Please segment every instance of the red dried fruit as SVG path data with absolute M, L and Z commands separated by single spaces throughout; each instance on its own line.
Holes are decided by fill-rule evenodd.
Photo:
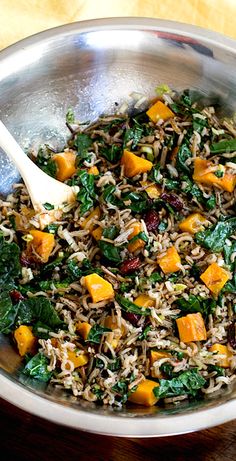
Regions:
M 233 349 L 236 349 L 236 321 L 235 321 L 229 326 L 228 331 L 228 342 Z
M 129 259 L 123 262 L 120 267 L 120 272 L 123 274 L 128 274 L 133 272 L 137 270 L 140 266 L 141 262 L 139 258 L 140 257 L 134 257 L 136 258 Z
M 150 233 L 150 231 L 154 231 L 158 228 L 160 221 L 159 215 L 157 211 L 153 209 L 152 209 L 148 211 L 145 216 L 144 219 L 146 226 L 147 229 Z
M 137 314 L 128 312 L 123 312 L 123 317 L 128 321 L 134 326 L 136 326 L 137 325 L 139 321 L 141 316 Z
M 11 298 L 14 303 L 18 303 L 21 300 L 25 299 L 23 295 L 18 291 L 16 290 L 12 290 L 11 292 L 10 290 L 10 294 L 9 292 Z
M 31 261 L 30 263 L 29 257 L 28 257 L 24 254 L 22 253 L 20 257 L 20 262 L 23 267 L 28 267 L 31 265 Z
M 179 211 L 183 209 L 184 205 L 184 203 L 180 200 L 178 196 L 172 193 L 167 193 L 163 192 L 160 196 L 160 198 L 170 204 L 175 210 Z

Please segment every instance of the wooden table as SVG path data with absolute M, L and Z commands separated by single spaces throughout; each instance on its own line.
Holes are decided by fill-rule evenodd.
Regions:
M 236 456 L 236 421 L 211 429 L 187 435 L 164 438 L 142 439 L 124 439 L 90 434 L 74 430 L 48 422 L 24 412 L 0 399 L 0 448 L 2 461 L 106 461 L 182 461 L 186 460 L 197 461 L 233 461 Z

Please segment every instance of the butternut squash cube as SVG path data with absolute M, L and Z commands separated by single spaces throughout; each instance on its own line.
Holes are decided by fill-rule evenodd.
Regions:
M 124 174 L 129 178 L 133 177 L 139 174 L 150 171 L 153 167 L 153 163 L 136 155 L 131 152 L 127 150 L 124 150 L 121 160 L 121 165 L 124 165 Z
M 95 240 L 99 241 L 100 240 L 101 240 L 102 235 L 103 231 L 104 230 L 100 227 L 98 227 L 94 229 L 91 233 Z
M 114 291 L 112 285 L 97 274 L 93 273 L 84 277 L 84 282 L 87 289 L 92 299 L 93 303 L 95 303 L 106 300 L 112 299 L 114 296 Z
M 149 198 L 154 199 L 158 199 L 161 194 L 161 187 L 157 185 L 153 184 L 149 186 L 148 185 L 148 184 L 152 184 L 150 182 L 146 181 L 141 181 L 141 185 L 145 188 L 146 186 L 145 191 L 149 197 Z
M 88 229 L 91 233 L 96 226 L 96 224 L 92 221 L 96 220 L 99 220 L 101 216 L 101 211 L 98 205 L 80 224 L 83 229 Z
M 157 351 L 151 350 L 150 355 L 150 360 L 151 376 L 154 378 L 160 378 L 160 375 L 157 375 L 155 369 L 153 369 L 153 367 L 154 363 L 164 358 L 168 358 L 171 357 L 171 354 L 165 351 Z
M 181 231 L 191 233 L 189 234 L 194 234 L 197 232 L 204 230 L 204 226 L 208 223 L 207 219 L 199 213 L 193 213 L 181 222 L 180 221 L 179 227 Z
M 108 316 L 105 318 L 104 325 L 104 326 L 111 329 L 112 330 L 120 329 L 121 335 L 120 337 L 124 335 L 126 332 L 126 330 L 123 324 L 120 325 L 122 326 L 118 326 L 118 322 L 116 317 L 113 318 L 112 316 Z
M 164 121 L 169 119 L 170 118 L 174 117 L 174 114 L 170 108 L 168 107 L 162 102 L 158 100 L 155 104 L 150 107 L 146 113 L 148 116 L 153 122 L 153 123 L 157 123 L 160 119 L 164 120 Z
M 75 152 L 71 151 L 67 151 L 67 152 L 58 153 L 53 156 L 53 160 L 56 164 L 57 168 L 56 179 L 61 180 L 59 181 L 64 181 L 70 178 L 76 171 L 75 160 L 76 162 L 76 156 Z
M 155 300 L 151 298 L 147 295 L 143 294 L 141 294 L 134 300 L 134 304 L 141 307 L 151 307 L 155 306 Z
M 39 255 L 42 261 L 42 262 L 46 263 L 48 260 L 54 247 L 55 243 L 55 239 L 53 234 L 44 232 L 34 229 L 29 231 L 30 235 L 32 235 L 33 239 L 29 244 L 30 248 L 32 246 L 37 254 Z
M 218 355 L 222 355 L 224 357 L 219 357 L 218 361 L 218 365 L 224 368 L 226 368 L 230 367 L 230 359 L 232 358 L 232 354 L 229 350 L 226 345 L 221 345 L 223 344 L 215 343 L 217 344 L 213 344 L 209 349 L 209 351 L 217 353 Z
M 88 173 L 89 174 L 95 175 L 95 176 L 99 175 L 99 171 L 97 167 L 95 166 L 93 166 L 89 168 Z
M 78 322 L 76 326 L 76 330 L 83 339 L 86 340 L 88 337 L 89 333 L 91 329 L 92 328 L 90 324 L 86 322 Z
M 228 192 L 233 192 L 236 185 L 236 174 L 227 173 L 227 170 L 224 165 L 219 164 L 217 166 L 207 160 L 197 157 L 194 162 L 194 169 L 193 180 L 203 184 L 210 185 L 218 185 L 222 189 Z M 216 171 L 222 171 L 223 175 L 222 177 L 217 177 L 215 174 Z
M 75 351 L 68 350 L 67 352 L 68 360 L 72 362 L 74 364 L 74 368 L 82 367 L 83 366 L 87 364 L 89 360 L 89 358 L 88 354 L 84 353 L 77 355 Z
M 138 239 L 133 242 L 129 243 L 127 247 L 129 252 L 133 253 L 139 249 L 143 248 L 145 246 L 145 242 L 141 239 Z M 132 233 L 128 236 L 128 240 L 130 240 L 141 232 L 142 232 L 142 227 L 141 223 L 137 221 L 130 226 L 131 229 L 133 229 Z
M 181 260 L 179 255 L 177 251 L 174 246 L 173 246 L 168 249 L 164 255 L 157 258 L 157 261 L 160 266 L 162 271 L 166 274 L 176 272 L 180 270 Z
M 176 319 L 176 321 L 179 333 L 180 341 L 185 342 L 185 343 L 190 342 L 206 340 L 207 336 L 204 321 L 201 313 L 197 312 L 198 313 L 187 314 L 189 315 Z
M 32 332 L 32 328 L 28 326 L 24 325 L 20 325 L 14 332 L 14 337 L 16 341 L 18 349 L 20 355 L 23 356 L 28 353 L 33 353 L 35 349 L 36 343 L 37 345 L 37 340 L 33 334 Z
M 147 379 L 146 379 L 140 383 L 137 387 L 136 391 L 130 394 L 128 400 L 131 402 L 149 407 L 154 405 L 157 403 L 158 399 L 154 394 L 153 389 L 159 385 L 154 381 Z
M 200 277 L 201 279 L 209 289 L 216 297 L 219 293 L 229 279 L 230 278 L 230 274 L 216 263 L 212 263 Z

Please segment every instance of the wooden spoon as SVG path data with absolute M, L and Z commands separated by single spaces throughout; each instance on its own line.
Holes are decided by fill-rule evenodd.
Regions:
M 4 125 L 0 120 L 0 146 L 13 162 L 19 171 L 23 179 L 29 194 L 33 206 L 36 213 L 44 213 L 46 212 L 43 204 L 49 203 L 57 207 L 58 206 L 64 204 L 73 203 L 75 200 L 75 195 L 71 187 L 54 179 L 45 173 L 30 160 Z

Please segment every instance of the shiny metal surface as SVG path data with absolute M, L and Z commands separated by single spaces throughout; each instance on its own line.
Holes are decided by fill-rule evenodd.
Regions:
M 223 110 L 229 112 L 236 109 L 236 87 L 235 83 L 236 61 L 235 41 L 202 29 L 173 22 L 133 18 L 117 19 L 88 21 L 61 27 L 41 33 L 14 45 L 0 53 L 0 117 L 24 149 L 47 142 L 56 147 L 63 146 L 68 133 L 64 121 L 68 107 L 75 108 L 76 117 L 81 121 L 93 121 L 99 114 L 115 112 L 116 104 L 128 100 L 131 92 L 138 91 L 152 98 L 156 85 L 165 83 L 179 90 L 190 87 L 202 91 L 205 95 L 223 100 Z M 74 397 L 52 388 L 45 388 L 40 384 L 22 380 L 19 373 L 20 360 L 6 337 L 2 336 L 0 340 L 0 396 L 33 413 L 59 423 L 94 432 L 124 436 L 136 436 L 145 437 L 171 435 L 201 429 L 228 421 L 236 416 L 236 389 L 228 389 L 214 397 L 200 403 L 186 404 L 164 410 L 156 407 L 150 409 L 133 407 L 122 410 L 97 407 L 87 402 L 78 403 Z M 18 178 L 18 174 L 4 154 L 0 152 L 0 193 L 5 194 L 11 190 L 12 183 Z

